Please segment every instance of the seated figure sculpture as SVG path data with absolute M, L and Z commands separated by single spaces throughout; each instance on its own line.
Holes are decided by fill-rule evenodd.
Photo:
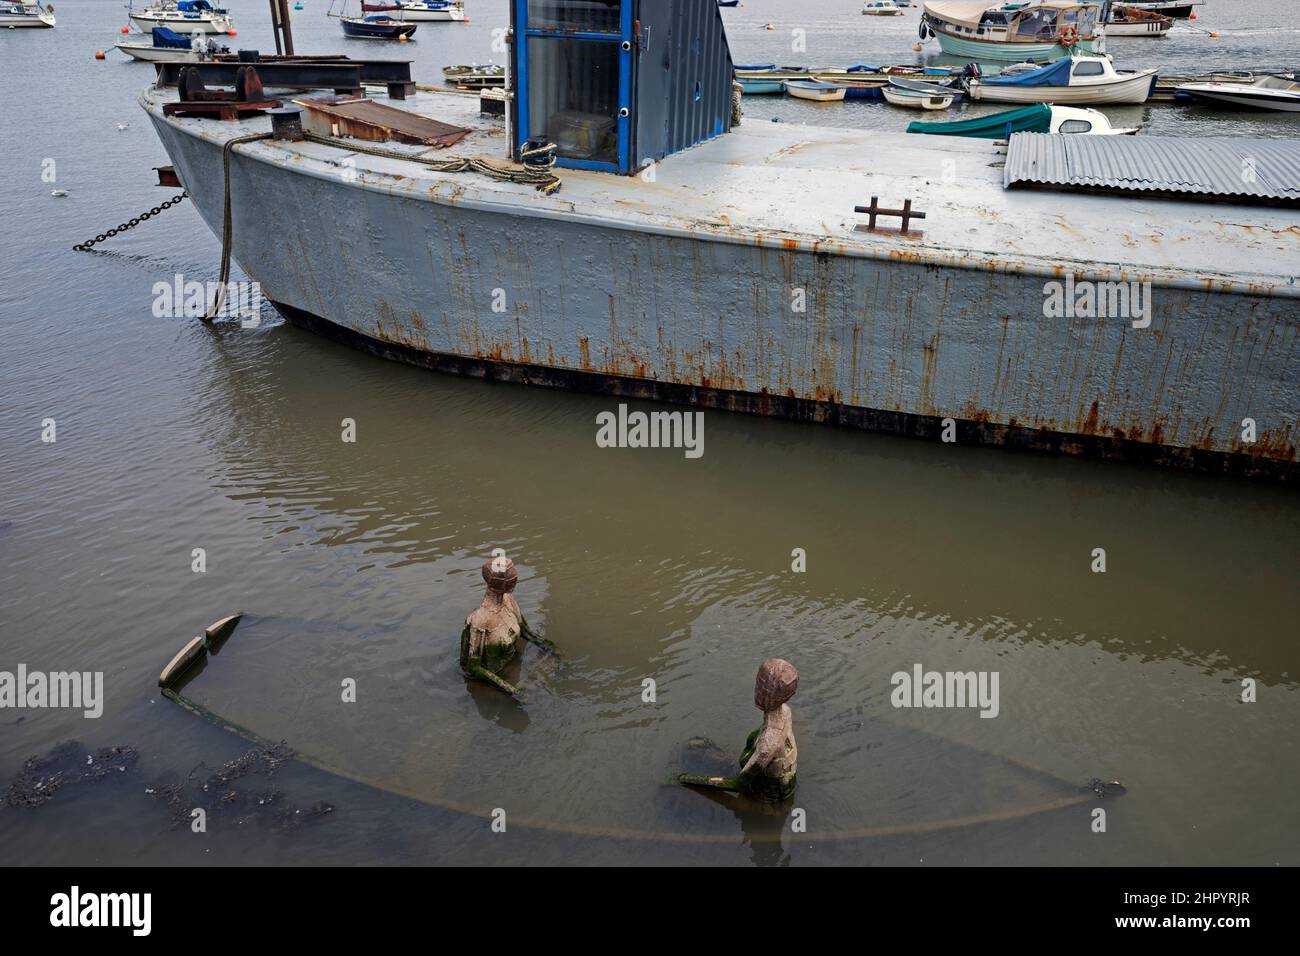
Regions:
M 740 758 L 741 771 L 732 777 L 678 774 L 678 782 L 686 785 L 727 790 L 766 800 L 781 801 L 792 796 L 796 787 L 797 747 L 793 731 L 792 711 L 785 703 L 794 696 L 798 685 L 798 673 L 794 666 L 785 660 L 773 658 L 764 662 L 758 671 L 755 688 L 755 703 L 764 713 L 764 724 L 750 734 Z
M 461 635 L 460 663 L 465 675 L 485 681 L 514 696 L 519 696 L 518 688 L 499 676 L 500 671 L 514 658 L 521 638 L 535 644 L 547 653 L 555 654 L 555 646 L 530 629 L 517 602 L 511 593 L 517 584 L 518 576 L 513 560 L 500 554 L 484 563 L 482 573 L 486 586 L 486 593 L 480 605 L 468 616 Z

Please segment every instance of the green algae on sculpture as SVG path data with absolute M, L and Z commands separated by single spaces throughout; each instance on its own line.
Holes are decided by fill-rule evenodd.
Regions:
M 468 616 L 461 635 L 459 660 L 465 674 L 491 684 L 517 698 L 520 690 L 500 676 L 501 670 L 516 656 L 519 639 L 531 642 L 548 654 L 557 654 L 555 645 L 532 630 L 512 594 L 518 579 L 514 561 L 502 555 L 488 560 L 481 570 L 487 588 L 482 603 Z
M 717 776 L 678 774 L 677 781 L 685 785 L 726 790 L 771 800 L 785 800 L 792 796 L 796 788 L 797 746 L 793 731 L 792 711 L 785 703 L 795 695 L 798 684 L 798 672 L 789 662 L 774 658 L 764 662 L 756 676 L 755 703 L 764 713 L 764 724 L 749 735 L 740 758 L 741 772 L 731 776 Z

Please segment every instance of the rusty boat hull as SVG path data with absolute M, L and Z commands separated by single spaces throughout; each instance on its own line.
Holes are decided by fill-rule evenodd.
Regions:
M 288 321 L 382 357 L 458 374 L 851 426 L 920 438 L 1021 448 L 1276 479 L 1295 478 L 1300 391 L 1293 360 L 1300 324 L 1300 290 L 1286 273 L 1300 247 L 1290 211 L 1081 195 L 1003 194 L 996 144 L 950 139 L 930 148 L 902 135 L 746 123 L 727 136 L 665 159 L 648 178 L 562 170 L 563 190 L 547 197 L 528 187 L 345 151 L 322 143 L 259 142 L 238 146 L 230 160 L 234 258 Z M 146 91 L 142 103 L 202 217 L 219 237 L 222 230 L 222 144 L 231 137 L 269 130 L 267 117 L 227 123 L 162 116 L 169 90 Z M 1127 318 L 1046 317 L 1045 286 L 1068 276 L 1084 281 L 1150 282 L 1150 325 L 1139 329 Z M 930 211 L 922 233 L 863 234 L 852 205 L 874 194 L 918 197 Z M 470 125 L 478 103 L 465 97 L 420 94 L 427 114 Z M 500 157 L 503 132 L 488 125 L 444 152 Z M 817 193 L 798 191 L 853 155 L 862 185 L 829 184 Z M 1114 223 L 1111 243 L 1085 235 L 1091 221 Z M 1242 437 L 1246 419 L 1258 430 L 1251 442 Z

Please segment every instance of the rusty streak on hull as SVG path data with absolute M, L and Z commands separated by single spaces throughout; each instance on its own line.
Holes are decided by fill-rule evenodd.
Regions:
M 850 427 L 875 432 L 939 442 L 944 422 L 942 417 L 871 409 L 837 402 L 661 381 L 584 369 L 574 369 L 438 352 L 368 336 L 287 304 L 272 302 L 279 313 L 292 324 L 374 356 L 444 373 L 479 379 L 671 403 L 681 405 Z M 967 419 L 955 419 L 957 443 L 990 445 L 1014 450 L 1048 452 L 1100 460 L 1132 462 L 1220 475 L 1284 481 L 1297 478 L 1296 461 L 1161 445 L 1107 435 L 1067 433 Z

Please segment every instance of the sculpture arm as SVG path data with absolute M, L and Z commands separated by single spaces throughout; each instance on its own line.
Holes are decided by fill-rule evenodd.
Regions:
M 558 650 L 555 644 L 534 631 L 528 624 L 521 612 L 520 617 L 521 635 L 525 640 L 533 644 L 546 652 L 559 657 Z

